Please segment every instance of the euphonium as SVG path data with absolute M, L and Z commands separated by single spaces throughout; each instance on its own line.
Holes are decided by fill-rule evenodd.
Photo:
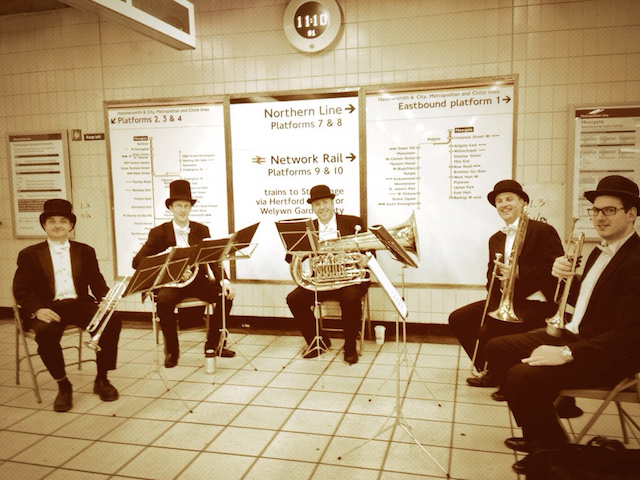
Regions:
M 370 233 L 351 235 L 336 239 L 321 241 L 317 251 L 310 254 L 294 254 L 290 266 L 290 272 L 293 279 L 298 285 L 309 290 L 326 291 L 361 283 L 369 280 L 370 274 L 368 269 L 359 265 L 362 251 L 379 250 L 387 248 L 374 234 Z M 418 256 L 418 241 L 414 212 L 411 217 L 401 224 L 388 230 L 392 237 L 403 247 L 410 252 Z M 303 262 L 309 260 L 309 271 L 305 272 L 303 268 Z
M 511 267 L 509 275 L 506 280 L 503 280 L 502 287 L 502 297 L 498 308 L 488 314 L 491 318 L 510 323 L 523 323 L 522 319 L 518 317 L 514 310 L 514 298 L 515 282 L 518 268 L 517 267 L 519 258 L 525 238 L 529 220 L 526 203 L 521 209 L 520 218 L 511 252 L 509 256 L 508 263 Z
M 546 329 L 547 334 L 554 337 L 560 337 L 565 324 L 564 319 L 567 303 L 573 276 L 564 279 L 559 277 L 556 290 L 554 297 L 554 301 L 558 304 L 558 309 L 553 317 L 546 319 L 547 326 Z M 568 239 L 565 249 L 565 255 L 571 263 L 571 273 L 575 273 L 581 254 L 585 237 L 584 233 L 580 233 L 577 237 L 573 236 L 573 229 L 571 235 Z M 565 283 L 561 298 L 558 297 L 562 283 Z M 574 217 L 573 222 L 574 229 L 578 219 Z
M 87 326 L 86 330 L 91 336 L 91 340 L 85 342 L 85 346 L 97 351 L 102 350 L 98 343 L 111 317 L 115 311 L 115 309 L 126 289 L 129 278 L 128 276 L 108 291 L 101 301 L 97 310 L 92 319 Z

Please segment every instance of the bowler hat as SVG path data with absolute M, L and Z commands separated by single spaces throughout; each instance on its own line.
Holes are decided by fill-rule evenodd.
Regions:
M 64 199 L 51 199 L 44 202 L 43 213 L 40 214 L 40 222 L 42 226 L 50 216 L 62 216 L 68 218 L 72 224 L 76 224 L 76 215 L 72 213 L 72 204 L 68 201 Z
M 516 194 L 522 198 L 526 202 L 524 203 L 529 203 L 529 196 L 522 189 L 521 185 L 517 181 L 508 179 L 506 180 L 502 180 L 496 183 L 493 190 L 487 196 L 489 202 L 495 207 L 495 199 L 499 194 L 507 192 L 511 192 Z
M 312 187 L 310 193 L 310 197 L 307 201 L 310 205 L 314 201 L 326 198 L 334 199 L 335 195 L 330 190 L 328 186 L 324 185 L 317 185 Z
M 599 182 L 596 190 L 586 191 L 583 196 L 593 203 L 598 196 L 606 195 L 618 197 L 629 202 L 638 209 L 640 210 L 640 203 L 639 188 L 637 184 L 628 178 L 618 175 L 613 175 L 602 178 Z
M 170 193 L 169 197 L 165 202 L 166 207 L 169 209 L 172 203 L 177 200 L 182 200 L 191 202 L 192 207 L 196 202 L 196 200 L 192 198 L 190 184 L 187 180 L 176 180 L 170 183 Z

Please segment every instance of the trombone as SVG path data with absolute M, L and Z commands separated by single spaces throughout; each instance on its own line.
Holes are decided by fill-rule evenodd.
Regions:
M 508 277 L 502 282 L 502 295 L 500 303 L 497 309 L 487 314 L 491 317 L 497 320 L 510 323 L 521 323 L 524 321 L 514 312 L 514 294 L 518 260 L 520 255 L 526 234 L 529 218 L 527 211 L 527 206 L 526 204 L 521 207 L 520 220 L 517 229 L 513 245 L 509 256 L 508 263 L 511 267 Z
M 575 275 L 565 278 L 559 278 L 554 296 L 554 302 L 558 304 L 558 309 L 553 317 L 546 319 L 546 334 L 557 338 L 561 337 L 565 322 L 564 321 L 566 307 L 572 281 Z M 571 234 L 567 240 L 565 248 L 565 255 L 571 263 L 571 273 L 574 274 L 577 268 L 583 247 L 585 234 L 581 232 L 576 238 L 573 234 L 578 218 L 573 218 L 573 224 Z M 565 283 L 561 298 L 559 294 L 563 283 Z
M 489 286 L 485 303 L 477 336 L 471 361 L 471 372 L 473 375 L 473 370 L 477 356 L 480 340 L 480 334 L 481 330 L 484 325 L 491 296 L 495 279 L 497 275 L 498 270 L 498 266 L 497 264 L 501 259 L 503 255 L 502 253 L 496 253 L 495 256 L 494 267 L 491 274 Z M 486 363 L 485 365 L 483 370 L 486 370 Z
M 91 335 L 91 339 L 85 342 L 86 347 L 99 352 L 101 348 L 98 343 L 111 317 L 115 311 L 115 309 L 125 291 L 130 276 L 126 276 L 122 281 L 108 291 L 101 301 L 97 310 L 92 319 L 87 326 L 85 330 Z

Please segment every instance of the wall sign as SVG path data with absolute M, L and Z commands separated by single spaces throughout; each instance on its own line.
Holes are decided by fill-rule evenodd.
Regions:
M 41 237 L 45 234 L 39 222 L 39 216 L 43 209 L 44 202 L 49 199 L 62 198 L 71 201 L 69 164 L 69 160 L 66 139 L 66 133 L 55 133 L 51 134 L 43 134 L 9 135 L 9 150 L 11 173 L 13 209 L 14 213 L 14 233 L 17 238 L 34 237 Z
M 621 175 L 629 178 L 637 183 L 640 181 L 640 105 L 602 106 L 576 107 L 573 113 L 574 139 L 574 167 L 571 172 L 573 182 L 572 205 L 573 217 L 577 218 L 576 231 L 585 233 L 587 238 L 595 241 L 600 239 L 586 210 L 592 205 L 582 194 L 586 191 L 596 189 L 599 181 L 604 177 L 610 175 Z
M 335 40 L 340 31 L 342 20 L 341 10 L 335 0 L 292 0 L 286 8 L 283 22 L 285 34 L 292 45 L 303 52 L 315 52 L 323 50 Z
M 222 104 L 213 103 L 191 104 L 176 103 L 169 105 L 144 104 L 132 106 L 107 105 L 107 111 L 113 193 L 114 224 L 117 264 L 117 276 L 130 275 L 133 271 L 130 262 L 146 240 L 149 230 L 153 227 L 170 220 L 172 216 L 165 204 L 169 191 L 169 185 L 173 180 L 182 179 L 190 181 L 192 194 L 197 201 L 191 212 L 190 219 L 208 225 L 213 239 L 228 233 L 224 121 Z

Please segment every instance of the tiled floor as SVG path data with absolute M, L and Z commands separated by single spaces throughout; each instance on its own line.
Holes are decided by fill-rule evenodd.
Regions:
M 503 445 L 503 439 L 518 433 L 506 405 L 490 400 L 490 389 L 468 388 L 469 360 L 457 345 L 428 343 L 397 344 L 392 341 L 380 346 L 368 340 L 359 363 L 351 366 L 343 362 L 339 338 L 330 352 L 314 360 L 300 359 L 303 340 L 299 336 L 232 333 L 230 339 L 239 355 L 232 359 L 219 359 L 215 375 L 203 372 L 203 332 L 191 331 L 180 333 L 182 354 L 178 368 L 157 370 L 152 330 L 136 325 L 124 327 L 120 342 L 119 368 L 109 376 L 122 395 L 118 401 L 104 404 L 92 391 L 95 363 L 85 364 L 81 372 L 72 367 L 68 374 L 74 386 L 74 408 L 68 413 L 54 413 L 51 407 L 58 388 L 46 372 L 38 376 L 44 402 L 37 404 L 23 363 L 22 384 L 16 387 L 14 362 L 15 340 L 13 322 L 0 320 L 0 479 L 163 479 L 252 480 L 291 479 L 408 480 L 446 478 L 475 480 L 518 479 L 510 467 L 517 456 Z M 613 414 L 595 426 L 597 433 L 615 436 L 621 431 Z M 586 411 L 591 405 L 580 402 Z

